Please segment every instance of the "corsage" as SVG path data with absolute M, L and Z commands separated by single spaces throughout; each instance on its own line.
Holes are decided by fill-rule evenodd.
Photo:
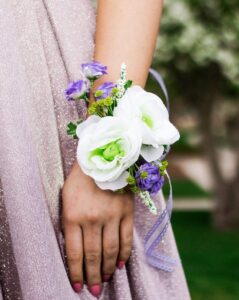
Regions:
M 88 108 L 88 119 L 68 123 L 67 133 L 73 137 L 79 139 L 77 149 L 77 160 L 83 172 L 92 178 L 100 189 L 124 193 L 128 188 L 141 200 L 151 213 L 157 215 L 157 208 L 152 197 L 160 191 L 168 174 L 166 170 L 168 163 L 165 159 L 171 145 L 179 139 L 179 132 L 169 119 L 169 111 L 160 98 L 156 95 L 146 91 L 141 87 L 133 84 L 132 80 L 126 79 L 126 65 L 122 64 L 119 79 L 115 82 L 106 82 L 100 86 L 93 93 L 93 85 L 96 80 L 107 73 L 107 67 L 96 61 L 80 65 L 85 78 L 71 83 L 65 91 L 65 98 L 69 101 L 85 101 Z M 162 239 L 168 227 L 172 208 L 172 191 L 170 182 L 170 194 L 165 208 L 159 216 L 156 222 L 145 237 L 145 250 L 148 261 L 153 266 L 169 271 L 173 270 L 174 261 L 170 258 L 155 252 L 155 248 Z M 167 91 L 159 73 L 151 69 L 150 71 L 161 86 L 168 102 Z M 93 95 L 95 101 L 90 102 L 90 95 Z

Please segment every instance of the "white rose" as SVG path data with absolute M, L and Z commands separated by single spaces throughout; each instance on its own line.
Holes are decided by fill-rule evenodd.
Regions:
M 130 121 L 137 120 L 140 125 L 140 128 L 142 136 L 142 142 L 141 155 L 149 162 L 153 161 L 160 158 L 164 151 L 164 145 L 171 145 L 179 139 L 179 133 L 175 126 L 169 121 L 169 114 L 162 100 L 154 94 L 147 92 L 139 86 L 133 86 L 127 90 L 124 96 L 120 99 L 118 104 L 114 111 L 114 116 L 126 121 Z
M 126 179 L 128 175 L 127 169 L 138 160 L 142 143 L 142 138 L 139 132 L 137 122 L 133 122 L 129 128 L 121 119 L 114 117 L 108 117 L 100 118 L 95 116 L 91 116 L 84 122 L 78 125 L 76 134 L 79 138 L 77 153 L 77 160 L 84 173 L 92 177 L 101 189 L 105 189 L 116 190 L 125 187 L 127 183 Z

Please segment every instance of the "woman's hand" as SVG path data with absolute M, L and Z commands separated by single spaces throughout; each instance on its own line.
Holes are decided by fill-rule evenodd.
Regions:
M 75 291 L 79 292 L 83 285 L 84 276 L 83 273 L 83 263 L 87 282 L 92 295 L 97 296 L 100 294 L 102 281 L 107 281 L 114 272 L 116 267 L 122 268 L 130 255 L 132 243 L 133 229 L 133 197 L 130 193 L 124 194 L 120 194 L 109 191 L 103 191 L 98 188 L 92 179 L 84 174 L 76 161 L 63 187 L 63 225 L 65 238 L 67 259 L 72 285 Z

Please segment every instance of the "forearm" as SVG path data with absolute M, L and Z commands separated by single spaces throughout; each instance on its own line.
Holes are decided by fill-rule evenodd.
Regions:
M 97 10 L 96 42 L 94 58 L 104 64 L 108 66 L 108 74 L 99 80 L 98 84 L 103 81 L 109 80 L 114 81 L 119 77 L 120 66 L 123 61 L 127 66 L 127 77 L 133 80 L 134 84 L 144 86 L 148 75 L 148 68 L 150 67 L 154 51 L 156 39 L 159 27 L 163 1 L 161 0 L 105 0 L 99 0 Z

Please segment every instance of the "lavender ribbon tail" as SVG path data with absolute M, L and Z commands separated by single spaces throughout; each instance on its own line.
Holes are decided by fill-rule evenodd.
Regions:
M 157 71 L 151 68 L 150 67 L 149 72 L 154 78 L 157 82 L 162 90 L 166 100 L 166 106 L 169 112 L 170 110 L 170 104 L 169 97 L 166 86 L 160 73 Z
M 160 73 L 154 69 L 153 68 L 149 68 L 149 72 L 159 85 L 165 97 L 166 102 L 166 106 L 169 113 L 170 113 L 170 102 L 169 97 L 166 86 L 162 77 Z M 171 148 L 170 145 L 167 145 L 164 153 L 160 159 L 162 160 L 166 157 L 169 152 Z
M 163 211 L 158 218 L 145 237 L 144 241 L 144 245 L 147 261 L 150 265 L 157 268 L 168 272 L 172 272 L 177 264 L 177 261 L 166 255 L 161 253 L 158 253 L 156 248 L 163 239 L 170 223 L 171 216 L 173 207 L 173 203 L 172 184 L 169 175 L 166 171 L 165 174 L 168 180 L 170 189 L 168 199 L 166 202 L 166 206 Z M 161 76 L 157 71 L 153 69 L 149 69 L 149 71 L 153 76 L 160 86 L 165 96 L 168 110 L 169 110 L 169 99 L 166 87 Z M 164 159 L 170 150 L 170 146 L 166 147 L 164 155 L 159 159 L 161 160 Z

